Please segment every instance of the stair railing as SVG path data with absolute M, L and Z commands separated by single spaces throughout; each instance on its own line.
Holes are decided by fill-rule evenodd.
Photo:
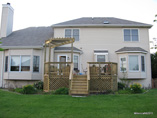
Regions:
M 88 62 L 87 65 L 87 90 L 89 94 L 90 86 L 90 67 Z
M 73 72 L 74 64 L 72 63 L 70 64 L 70 68 L 69 81 L 69 94 L 72 94 L 70 92 L 72 88 L 72 83 L 71 85 L 73 77 Z

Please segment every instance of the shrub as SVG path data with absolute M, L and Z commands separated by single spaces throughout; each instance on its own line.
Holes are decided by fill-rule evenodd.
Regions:
M 67 88 L 60 88 L 58 89 L 52 93 L 56 94 L 61 94 L 65 95 L 69 93 L 69 89 Z
M 41 90 L 43 90 L 43 82 L 41 81 L 34 83 L 34 85 L 33 85 L 36 89 Z
M 119 90 L 118 93 L 121 94 L 131 94 L 132 93 L 130 89 L 129 88 L 124 90 Z
M 130 87 L 132 92 L 135 93 L 142 93 L 143 92 L 141 86 L 142 88 L 142 85 L 138 83 L 134 83 L 136 84 L 130 85 Z
M 125 88 L 125 84 L 120 82 L 118 82 L 118 90 L 121 90 Z
M 23 89 L 21 88 L 17 88 L 13 91 L 20 93 L 23 93 Z
M 23 87 L 23 93 L 26 94 L 33 94 L 37 92 L 33 85 L 27 85 Z

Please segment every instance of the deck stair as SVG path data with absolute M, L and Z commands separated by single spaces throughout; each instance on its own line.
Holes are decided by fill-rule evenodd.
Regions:
M 88 85 L 87 81 L 88 83 L 87 79 L 87 75 L 75 75 L 72 80 L 71 82 L 71 86 L 70 93 L 72 95 L 88 95 Z

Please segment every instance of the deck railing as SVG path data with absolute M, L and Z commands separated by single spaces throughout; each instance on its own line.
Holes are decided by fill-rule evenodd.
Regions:
M 69 88 L 69 78 L 71 79 L 73 75 L 71 74 L 72 72 L 71 73 L 71 68 L 73 68 L 73 64 L 70 62 L 46 62 L 45 65 L 44 80 L 44 90 L 46 91 L 55 90 L 59 88 L 64 87 Z
M 117 63 L 109 62 L 88 62 L 88 67 L 87 78 L 89 82 L 89 91 L 92 92 L 101 92 L 112 91 L 116 91 L 117 89 Z

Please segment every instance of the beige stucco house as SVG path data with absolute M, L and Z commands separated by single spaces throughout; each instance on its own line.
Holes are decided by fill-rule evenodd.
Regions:
M 132 82 L 136 82 L 140 83 L 145 87 L 151 87 L 151 64 L 150 60 L 149 39 L 149 28 L 151 28 L 151 25 L 117 18 L 111 17 L 85 17 L 64 22 L 53 25 L 49 27 L 32 27 L 12 32 L 13 18 L 13 8 L 8 4 L 2 6 L 3 8 L 1 26 L 1 31 L 2 43 L 1 47 L 5 49 L 4 51 L 0 52 L 0 87 L 6 88 L 11 87 L 13 88 L 20 87 L 27 84 L 31 84 L 39 80 L 43 80 L 44 72 L 44 50 L 43 45 L 46 40 L 52 37 L 56 38 L 61 37 L 75 37 L 74 48 L 74 53 L 73 57 L 74 67 L 75 72 L 77 70 L 81 74 L 87 74 L 87 62 L 116 62 L 118 65 L 118 81 L 124 76 L 122 72 L 126 72 L 126 78 Z M 70 45 L 64 45 L 51 50 L 51 61 L 58 62 L 71 62 Z

